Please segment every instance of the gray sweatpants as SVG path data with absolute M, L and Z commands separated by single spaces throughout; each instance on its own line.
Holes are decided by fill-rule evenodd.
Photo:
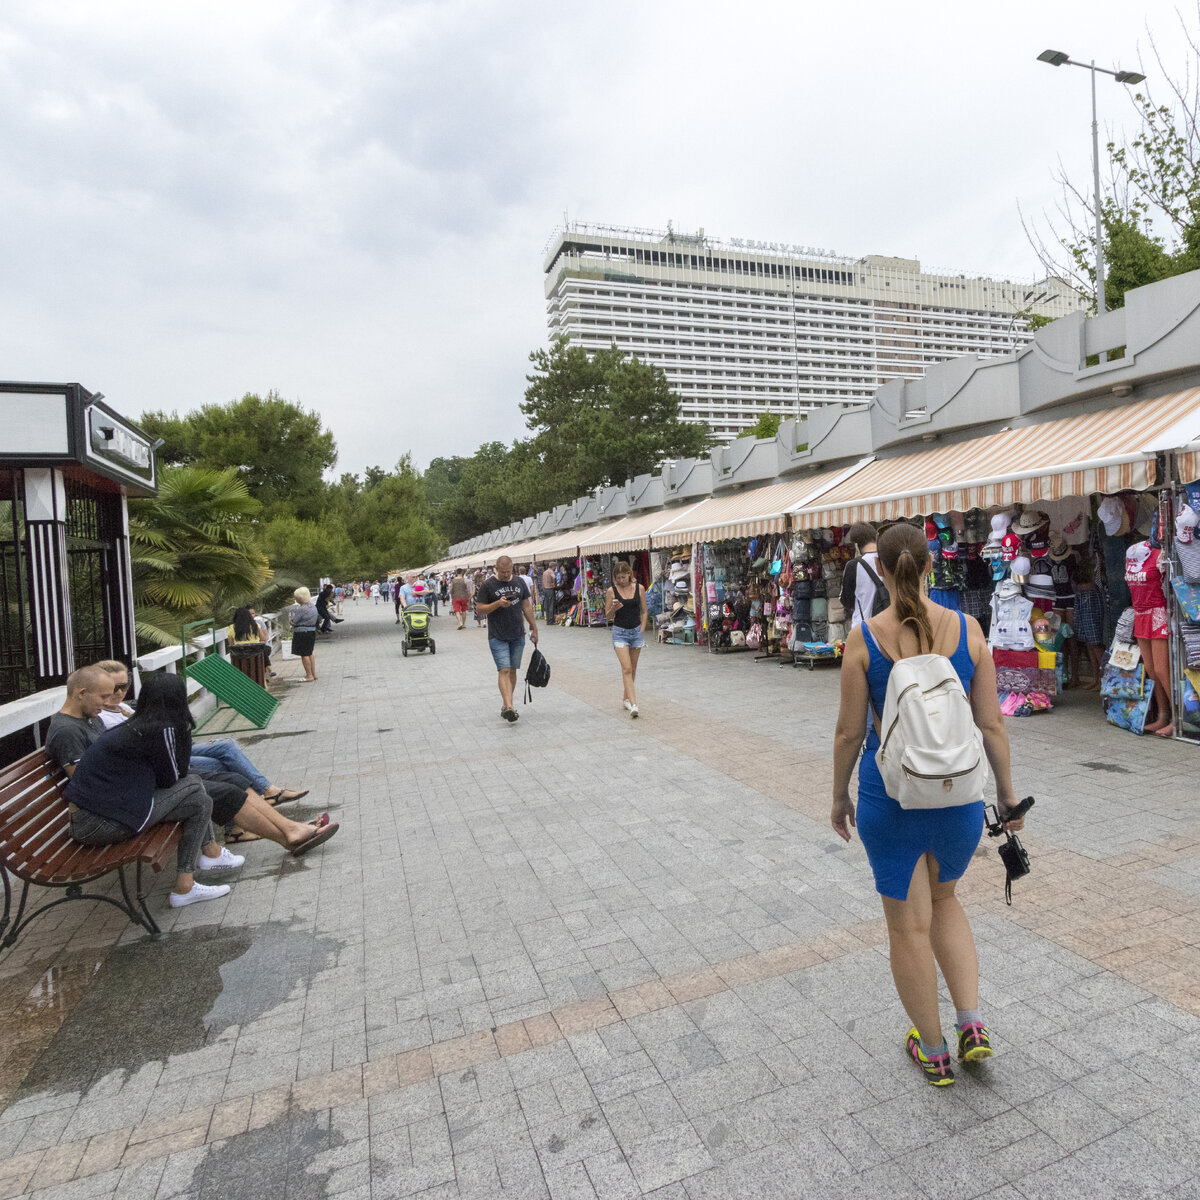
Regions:
M 188 774 L 169 787 L 156 789 L 153 794 L 151 813 L 144 828 L 166 821 L 182 822 L 183 828 L 177 852 L 177 871 L 182 874 L 194 874 L 202 846 L 216 840 L 211 822 L 212 802 L 199 776 Z M 77 808 L 71 815 L 71 836 L 85 846 L 106 845 L 129 840 L 138 834 L 122 822 Z

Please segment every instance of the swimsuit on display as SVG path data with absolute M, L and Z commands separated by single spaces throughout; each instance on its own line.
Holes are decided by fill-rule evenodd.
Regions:
M 864 751 L 859 764 L 859 785 L 856 823 L 880 894 L 902 901 L 906 899 L 914 870 L 924 853 L 932 854 L 937 863 L 940 883 L 958 879 L 964 874 L 982 835 L 984 814 L 983 801 L 947 808 L 923 810 L 905 810 L 886 792 L 875 759 L 880 740 L 871 718 Z M 869 654 L 868 683 L 873 712 L 882 713 L 893 662 L 882 653 L 865 622 L 862 627 Z M 968 694 L 975 669 L 968 650 L 966 619 L 960 612 L 958 618 L 960 629 L 959 643 L 949 658 Z
M 1168 635 L 1168 622 L 1166 601 L 1163 585 L 1161 550 L 1149 547 L 1147 543 L 1139 542 L 1130 547 L 1126 555 L 1125 580 L 1129 587 L 1132 605 L 1135 611 L 1134 636 L 1143 639 L 1165 639 Z

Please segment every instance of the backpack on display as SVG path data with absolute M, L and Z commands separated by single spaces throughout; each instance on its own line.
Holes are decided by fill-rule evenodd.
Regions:
M 549 664 L 544 655 L 535 647 L 529 661 L 525 678 L 525 703 L 528 704 L 532 700 L 531 688 L 542 688 L 548 685 L 551 673 Z
M 943 655 L 928 654 L 897 660 L 891 669 L 880 727 L 880 746 L 875 760 L 887 792 L 906 810 L 956 807 L 983 799 L 988 770 L 982 736 L 975 722 L 965 690 L 951 661 Z

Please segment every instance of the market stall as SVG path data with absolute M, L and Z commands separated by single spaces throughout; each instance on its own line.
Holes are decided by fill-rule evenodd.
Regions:
M 971 611 L 987 591 L 983 562 L 989 564 L 992 585 L 986 615 L 1005 711 L 1013 715 L 1049 710 L 1062 682 L 1081 683 L 1086 665 L 1092 688 L 1100 686 L 1101 650 L 1131 598 L 1129 579 L 1140 587 L 1140 547 L 1157 537 L 1151 528 L 1155 511 L 1164 500 L 1164 451 L 1193 439 L 1200 430 L 1200 388 L 1012 429 L 874 461 L 792 517 L 799 527 L 834 529 L 857 521 L 924 520 L 934 563 L 932 586 L 939 603 Z M 984 516 L 990 524 L 982 548 L 977 552 Z M 1077 643 L 1086 642 L 1086 660 Z

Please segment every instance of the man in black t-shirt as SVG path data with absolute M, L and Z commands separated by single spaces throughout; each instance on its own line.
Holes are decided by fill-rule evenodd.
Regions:
M 529 623 L 531 639 L 536 647 L 538 640 L 538 628 L 529 588 L 521 578 L 514 575 L 512 558 L 503 555 L 495 564 L 496 576 L 483 581 L 476 591 L 476 613 L 488 617 L 489 646 L 498 672 L 498 684 L 502 699 L 501 717 L 513 723 L 519 718 L 513 703 L 513 696 L 525 642 L 525 620 Z

